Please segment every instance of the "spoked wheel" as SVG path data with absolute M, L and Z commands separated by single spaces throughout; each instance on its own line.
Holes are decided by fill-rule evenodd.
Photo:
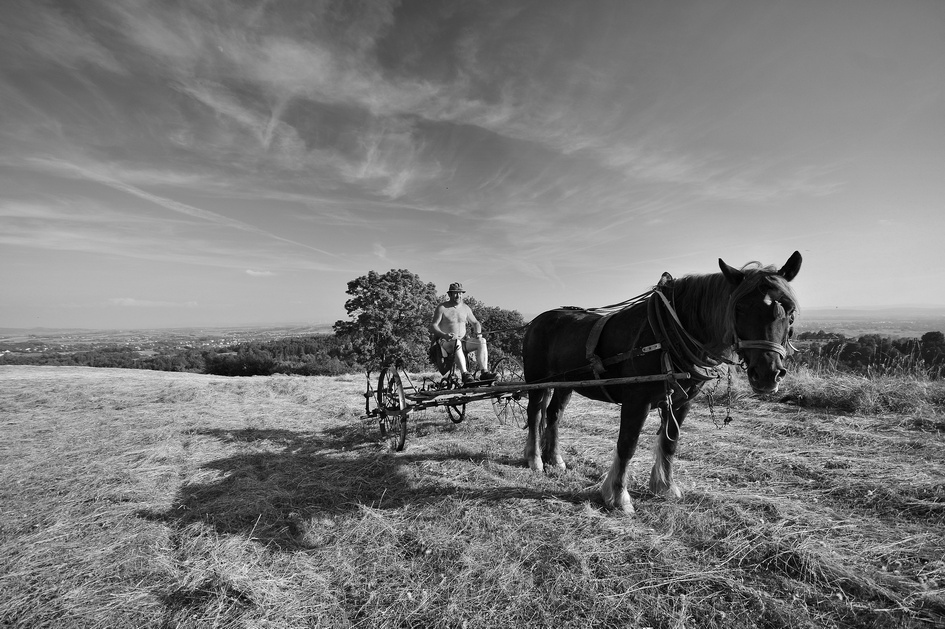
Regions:
M 497 394 L 492 400 L 493 409 L 501 424 L 513 422 L 520 427 L 525 426 L 528 395 L 520 392 L 506 392 Z M 496 362 L 493 370 L 496 375 L 496 382 L 503 384 L 515 383 L 520 382 L 525 383 L 522 365 L 515 359 L 507 355 Z
M 444 391 L 455 389 L 463 388 L 463 384 L 456 369 L 447 374 L 439 384 L 438 388 Z M 466 403 L 460 403 L 452 405 L 445 405 L 448 416 L 453 423 L 460 423 L 465 420 L 466 410 Z
M 407 417 L 408 413 L 402 380 L 394 368 L 384 368 L 380 374 L 377 387 L 377 396 L 380 415 L 379 425 L 382 438 L 386 440 L 392 451 L 402 451 L 404 447 L 407 433 Z

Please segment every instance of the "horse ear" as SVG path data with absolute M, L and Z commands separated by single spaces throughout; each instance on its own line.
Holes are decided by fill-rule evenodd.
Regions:
M 744 273 L 728 265 L 720 258 L 719 261 L 719 266 L 723 275 L 728 281 L 730 283 L 737 286 L 744 280 Z
M 794 279 L 798 273 L 800 269 L 802 261 L 802 257 L 799 251 L 795 251 L 784 265 L 777 273 L 786 279 L 785 280 L 790 281 Z

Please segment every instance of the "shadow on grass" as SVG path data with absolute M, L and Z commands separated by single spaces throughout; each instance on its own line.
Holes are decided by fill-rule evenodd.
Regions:
M 474 487 L 441 475 L 423 476 L 422 463 L 453 461 L 481 465 L 488 463 L 522 469 L 523 461 L 504 457 L 498 458 L 458 448 L 448 453 L 392 453 L 370 436 L 362 426 L 329 429 L 323 432 L 297 432 L 279 429 L 204 430 L 196 432 L 228 443 L 245 444 L 248 451 L 208 462 L 200 469 L 217 472 L 210 481 L 186 483 L 179 489 L 173 505 L 166 511 L 141 510 L 137 515 L 149 520 L 162 522 L 179 529 L 195 523 L 210 524 L 217 532 L 244 536 L 265 545 L 292 551 L 306 546 L 304 521 L 357 511 L 365 507 L 387 510 L 405 506 L 433 504 L 452 497 L 474 500 L 498 502 L 519 499 L 557 499 L 578 504 L 589 501 L 602 507 L 596 492 L 544 490 L 526 486 Z M 252 452 L 255 443 L 266 451 Z

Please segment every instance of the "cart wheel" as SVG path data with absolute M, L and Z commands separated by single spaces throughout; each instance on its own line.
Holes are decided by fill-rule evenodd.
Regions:
M 456 424 L 460 423 L 465 419 L 466 409 L 466 403 L 454 405 L 447 405 L 446 407 L 448 415 L 451 421 Z
M 492 399 L 493 409 L 501 424 L 513 422 L 521 428 L 526 424 L 527 394 L 515 391 L 496 394 Z M 525 382 L 522 365 L 514 358 L 507 356 L 496 362 L 493 370 L 496 375 L 496 382 L 502 384 Z
M 407 417 L 408 413 L 404 391 L 400 375 L 392 368 L 384 368 L 380 374 L 377 387 L 377 396 L 380 415 L 379 425 L 382 438 L 386 440 L 393 451 L 403 451 L 407 432 Z

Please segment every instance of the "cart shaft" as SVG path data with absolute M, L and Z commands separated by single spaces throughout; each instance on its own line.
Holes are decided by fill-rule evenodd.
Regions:
M 422 393 L 423 397 L 433 398 L 446 395 L 478 393 L 487 395 L 491 394 L 557 388 L 585 388 L 647 382 L 656 382 L 670 380 L 686 380 L 692 378 L 688 372 L 680 372 L 667 374 L 573 381 L 563 381 L 536 383 L 508 383 L 489 386 L 452 389 L 444 391 L 432 391 Z

